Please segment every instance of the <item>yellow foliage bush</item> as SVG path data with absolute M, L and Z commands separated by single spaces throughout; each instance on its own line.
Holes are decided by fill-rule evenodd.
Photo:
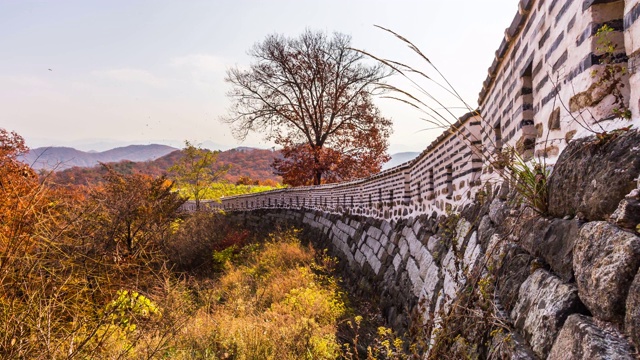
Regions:
M 214 290 L 216 302 L 200 309 L 178 337 L 172 356 L 185 359 L 189 358 L 278 359 L 334 359 L 340 357 L 341 347 L 335 335 L 339 321 L 347 311 L 343 294 L 339 290 L 335 282 L 327 281 L 311 270 L 315 255 L 313 250 L 301 245 L 294 232 L 288 231 L 273 237 L 257 251 L 242 265 L 232 265 L 219 280 Z

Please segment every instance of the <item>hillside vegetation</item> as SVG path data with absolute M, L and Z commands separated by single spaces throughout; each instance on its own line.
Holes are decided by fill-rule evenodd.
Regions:
M 271 164 L 274 158 L 278 157 L 280 153 L 269 150 L 254 149 L 238 150 L 233 149 L 219 153 L 217 164 L 221 166 L 230 165 L 230 169 L 224 177 L 227 182 L 235 183 L 243 179 L 258 183 L 272 186 L 281 182 L 281 178 L 273 174 Z M 155 160 L 139 162 L 129 161 L 123 161 L 107 164 L 116 171 L 123 174 L 137 173 L 158 176 L 168 173 L 168 169 L 178 161 L 183 155 L 181 150 L 177 150 Z M 94 166 L 92 167 L 74 167 L 50 174 L 52 181 L 62 185 L 83 185 L 101 183 L 106 172 L 104 166 Z
M 332 271 L 334 260 L 301 243 L 295 231 L 278 231 L 268 236 L 249 232 L 232 224 L 220 213 L 200 212 L 185 214 L 179 210 L 184 201 L 167 178 L 135 173 L 123 174 L 108 168 L 101 184 L 81 187 L 51 187 L 16 158 L 27 149 L 21 136 L 0 130 L 0 359 L 305 359 L 366 358 L 366 342 L 358 340 L 358 324 L 367 322 L 357 318 L 350 327 L 348 321 L 356 314 Z M 384 344 L 370 349 L 371 358 L 385 350 Z

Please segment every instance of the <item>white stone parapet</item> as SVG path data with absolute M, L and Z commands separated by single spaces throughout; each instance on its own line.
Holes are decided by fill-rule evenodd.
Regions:
M 591 0 L 542 1 L 537 0 L 520 0 L 518 12 L 507 29 L 479 96 L 479 110 L 465 115 L 442 134 L 416 159 L 369 177 L 349 182 L 275 190 L 261 193 L 223 198 L 221 203 L 214 206 L 231 211 L 267 208 L 287 208 L 320 210 L 331 213 L 343 213 L 391 220 L 423 214 L 441 213 L 458 208 L 473 201 L 479 190 L 486 184 L 501 181 L 495 170 L 496 155 L 507 147 L 514 149 L 527 161 L 531 159 L 553 165 L 570 140 L 631 126 L 638 128 L 640 124 L 640 0 L 613 1 Z M 596 34 L 605 24 L 612 30 L 605 39 L 613 48 L 613 55 L 608 61 L 624 69 L 614 75 L 620 90 L 622 108 L 611 92 L 603 91 L 602 72 L 607 65 L 602 63 L 602 37 Z M 628 109 L 632 118 L 626 119 L 615 114 Z

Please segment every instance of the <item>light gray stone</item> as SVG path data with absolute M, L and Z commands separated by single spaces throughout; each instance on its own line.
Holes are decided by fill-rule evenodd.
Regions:
M 427 249 L 432 253 L 439 247 L 442 241 L 442 240 L 439 236 L 435 235 L 431 235 L 433 236 L 430 236 L 427 242 Z
M 568 317 L 553 346 L 547 360 L 607 360 L 611 359 L 622 360 L 633 360 L 636 358 L 632 354 L 632 348 L 626 340 L 617 335 L 599 328 L 595 323 L 591 317 L 575 314 Z
M 380 243 L 376 240 L 375 239 L 370 237 L 370 238 L 367 239 L 366 244 L 372 249 L 374 253 L 377 253 L 380 247 Z
M 586 223 L 582 228 L 574 247 L 573 265 L 580 298 L 594 316 L 604 320 L 622 322 L 625 314 L 625 304 L 629 288 L 640 266 L 640 237 L 620 229 L 604 221 Z
M 372 237 L 377 240 L 380 236 L 381 235 L 381 231 L 378 229 L 372 226 L 368 228 L 367 234 L 371 237 Z
M 499 225 L 503 223 L 506 217 L 506 208 L 503 201 L 496 198 L 491 202 L 489 209 L 489 213 L 488 215 L 490 219 L 494 224 Z
M 396 254 L 396 255 L 393 260 L 393 265 L 396 272 L 398 272 L 403 259 L 402 260 L 402 256 L 400 254 Z
M 445 298 L 445 307 L 447 309 L 452 300 L 456 298 L 457 293 L 461 286 L 465 284 L 465 279 L 462 275 L 461 270 L 457 268 L 453 248 L 450 248 L 443 260 L 442 265 L 442 269 L 444 274 L 443 287 Z
M 511 317 L 514 321 L 516 329 L 520 330 L 536 355 L 542 358 L 546 358 L 558 333 L 567 317 L 578 309 L 580 304 L 576 286 L 565 284 L 557 277 L 542 269 L 538 269 L 529 276 L 520 287 L 517 303 L 511 312 Z
M 474 269 L 476 262 L 482 250 L 481 245 L 477 243 L 477 233 L 473 232 L 468 241 L 463 258 L 466 270 L 470 272 Z
M 367 258 L 367 262 L 369 263 L 373 270 L 376 275 L 379 273 L 381 267 L 381 263 L 378 258 L 375 255 Z
M 409 255 L 409 246 L 406 240 L 404 238 L 400 240 L 399 249 L 399 254 L 402 256 L 403 260 L 406 260 Z
M 465 239 L 472 227 L 471 223 L 466 220 L 467 219 L 462 218 L 461 217 L 456 226 L 456 232 L 455 243 L 458 251 L 461 251 Z
M 417 298 L 419 296 L 424 284 L 422 279 L 420 275 L 420 272 L 418 267 L 413 259 L 409 259 L 407 262 L 406 269 L 407 273 L 412 284 L 412 291 Z

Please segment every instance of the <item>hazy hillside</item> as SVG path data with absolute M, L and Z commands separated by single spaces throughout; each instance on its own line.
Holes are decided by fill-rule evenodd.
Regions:
M 154 160 L 173 152 L 178 149 L 165 145 L 152 144 L 150 145 L 132 145 L 124 147 L 120 147 L 101 152 L 86 152 L 67 147 L 44 147 L 32 149 L 29 153 L 19 160 L 31 165 L 32 169 L 39 170 L 43 169 L 59 171 L 71 168 L 75 166 L 80 167 L 91 167 L 96 165 L 100 162 L 110 163 L 126 160 L 136 162 Z
M 62 147 L 39 148 L 31 150 L 29 154 L 22 161 L 33 165 L 33 169 L 56 169 L 56 182 L 67 184 L 85 184 L 100 181 L 105 172 L 97 162 L 107 163 L 122 173 L 131 173 L 135 172 L 158 176 L 167 173 L 168 168 L 172 166 L 182 155 L 182 151 L 169 146 L 159 145 L 133 145 L 100 152 L 84 152 L 72 148 Z M 263 182 L 267 180 L 281 182 L 281 178 L 274 175 L 271 165 L 274 159 L 280 155 L 279 151 L 242 147 L 225 151 L 219 154 L 218 161 L 220 165 L 230 164 L 231 168 L 224 179 L 234 183 L 241 177 L 246 177 Z M 384 170 L 411 160 L 418 156 L 419 152 L 404 152 L 391 155 L 391 160 L 382 166 Z
M 382 170 L 385 170 L 401 164 L 409 161 L 415 159 L 419 154 L 420 156 L 420 152 L 401 152 L 403 153 L 399 153 L 393 154 L 391 156 L 391 160 L 390 160 L 386 163 L 383 165 Z
M 281 182 L 281 178 L 274 175 L 271 166 L 274 158 L 281 154 L 270 150 L 242 148 L 240 150 L 234 149 L 221 152 L 218 158 L 218 165 L 230 164 L 231 168 L 224 179 L 234 183 L 241 177 L 246 177 L 263 182 L 269 180 L 276 182 Z M 181 150 L 175 150 L 154 160 L 137 162 L 125 160 L 108 164 L 119 172 L 127 174 L 134 173 L 142 173 L 156 176 L 166 174 L 168 170 L 182 155 Z M 104 169 L 100 166 L 85 167 L 75 166 L 55 173 L 55 182 L 62 184 L 85 184 L 99 182 L 105 173 Z

